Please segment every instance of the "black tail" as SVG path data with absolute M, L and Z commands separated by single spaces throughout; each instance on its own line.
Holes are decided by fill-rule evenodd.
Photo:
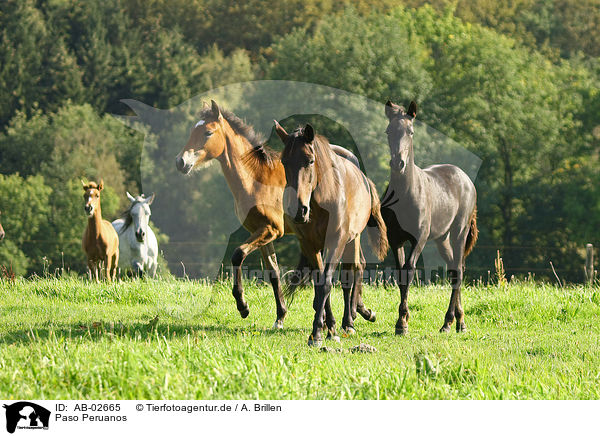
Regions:
M 371 215 L 367 225 L 369 238 L 372 247 L 378 259 L 382 261 L 385 257 L 389 248 L 389 244 L 387 238 L 387 228 L 381 214 L 381 204 L 374 184 L 371 180 L 367 179 L 370 187 L 371 201 Z
M 475 245 L 478 238 L 477 217 L 477 208 L 476 206 L 471 217 L 469 232 L 467 236 L 465 247 L 465 251 L 464 258 L 471 252 Z

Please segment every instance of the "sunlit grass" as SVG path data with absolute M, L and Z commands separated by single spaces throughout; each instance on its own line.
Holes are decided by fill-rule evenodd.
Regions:
M 270 286 L 246 282 L 246 293 L 251 312 L 247 319 L 241 320 L 230 292 L 230 284 L 171 280 L 127 281 L 112 285 L 90 283 L 76 279 L 40 279 L 34 280 L 0 281 L 0 398 L 124 399 L 139 398 L 197 399 L 369 399 L 382 398 L 433 399 L 600 398 L 600 289 L 580 286 L 564 288 L 532 283 L 513 284 L 503 287 L 465 287 L 463 297 L 468 333 L 438 334 L 450 295 L 447 286 L 411 287 L 409 333 L 402 338 L 394 335 L 399 297 L 397 289 L 366 286 L 363 293 L 367 305 L 378 313 L 377 323 L 356 320 L 357 335 L 327 345 L 343 352 L 326 353 L 305 346 L 312 320 L 312 291 L 306 288 L 291 305 L 283 331 L 271 331 L 276 311 Z M 343 306 L 340 289 L 334 289 L 332 304 L 340 326 Z M 362 342 L 377 348 L 374 354 L 353 354 L 347 350 Z

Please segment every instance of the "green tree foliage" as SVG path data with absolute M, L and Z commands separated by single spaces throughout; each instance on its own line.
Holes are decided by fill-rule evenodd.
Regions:
M 521 228 L 522 217 L 539 217 L 543 212 L 525 199 L 534 195 L 539 184 L 561 185 L 565 180 L 556 179 L 556 172 L 575 149 L 583 150 L 587 147 L 578 136 L 581 96 L 576 87 L 590 89 L 582 83 L 585 78 L 581 70 L 566 63 L 555 65 L 538 53 L 520 47 L 511 39 L 483 27 L 462 22 L 449 12 L 441 15 L 426 6 L 417 10 L 398 9 L 384 15 L 361 17 L 352 12 L 324 21 L 312 34 L 299 28 L 272 46 L 273 52 L 266 67 L 267 77 L 314 81 L 365 95 L 383 102 L 389 97 L 405 102 L 414 97 L 421 103 L 420 119 L 479 155 L 484 161 L 478 178 L 481 242 L 484 246 L 504 247 L 505 261 L 511 272 L 537 255 L 512 249 L 514 245 L 539 243 L 553 246 L 549 238 L 557 236 L 556 232 L 546 233 L 532 224 Z M 479 250 L 482 257 L 474 261 L 483 265 L 490 265 L 494 251 Z M 564 215 L 557 214 L 546 219 L 555 220 L 549 225 L 556 227 Z M 566 259 L 571 252 L 559 251 L 554 259 Z M 547 267 L 548 258 L 537 262 L 536 267 Z M 582 235 L 578 235 L 576 244 L 583 244 Z
M 103 214 L 112 219 L 125 205 L 124 190 L 141 190 L 140 164 L 160 184 L 176 183 L 179 196 L 157 197 L 154 208 L 168 207 L 176 218 L 158 225 L 168 231 L 214 219 L 214 208 L 222 207 L 229 194 L 217 167 L 206 170 L 195 179 L 171 179 L 171 166 L 152 168 L 152 160 L 173 160 L 171 149 L 147 137 L 145 153 L 153 159 L 141 161 L 142 137 L 105 113 L 131 113 L 119 100 L 130 97 L 155 107 L 171 108 L 202 92 L 227 84 L 260 78 L 306 81 L 343 89 L 382 102 L 390 98 L 405 104 L 415 98 L 420 106 L 418 118 L 483 158 L 478 180 L 481 238 L 470 264 L 488 269 L 497 248 L 501 248 L 509 271 L 547 269 L 549 259 L 560 269 L 578 270 L 584 242 L 597 242 L 598 176 L 600 137 L 600 51 L 600 0 L 478 0 L 402 0 L 303 0 L 234 2 L 229 0 L 48 0 L 0 1 L 0 173 L 9 175 L 11 189 L 29 194 L 27 181 L 36 176 L 50 190 L 36 232 L 37 245 L 9 238 L 0 245 L 5 260 L 10 256 L 19 272 L 41 271 L 41 259 L 45 256 L 55 268 L 61 262 L 80 270 L 84 260 L 79 244 L 85 221 L 82 211 L 80 180 L 103 177 L 108 187 L 103 199 Z M 381 188 L 388 174 L 386 141 L 378 139 L 362 158 L 378 163 L 372 175 Z M 329 119 L 305 115 L 284 122 L 310 121 L 335 140 L 347 138 L 346 130 Z M 159 134 L 186 138 L 188 123 L 172 124 Z M 26 206 L 9 204 L 3 212 L 7 228 L 12 226 L 10 209 Z M 537 250 L 510 250 L 512 246 L 545 247 Z M 211 228 L 217 233 L 226 223 L 222 219 Z M 228 102 L 245 96 L 226 96 Z M 281 263 L 294 264 L 295 257 Z
M 69 52 L 62 40 L 54 38 L 51 26 L 46 22 L 42 11 L 36 8 L 36 1 L 7 0 L 0 3 L 0 86 L 0 127 L 4 126 L 17 110 L 21 110 L 30 115 L 38 107 L 48 110 L 55 110 L 63 99 L 72 99 L 78 101 L 83 97 L 82 75 L 77 67 L 75 59 Z
M 35 245 L 35 241 L 40 238 L 44 224 L 48 219 L 49 209 L 48 202 L 52 189 L 45 182 L 43 177 L 39 175 L 22 178 L 19 174 L 15 174 L 7 176 L 0 174 L 0 211 L 2 211 L 2 224 L 6 234 L 5 239 L 0 242 L 0 265 L 8 270 L 13 272 L 17 275 L 25 274 L 35 261 L 41 263 L 41 259 L 33 259 L 26 254 L 27 249 Z
M 139 191 L 139 156 L 141 144 L 140 138 L 110 115 L 100 116 L 88 105 L 67 105 L 50 116 L 38 113 L 27 119 L 20 113 L 11 124 L 6 133 L 0 137 L 2 156 L 12 156 L 8 161 L 12 167 L 3 167 L 2 171 L 7 173 L 36 174 L 43 178 L 43 184 L 52 189 L 52 195 L 48 196 L 46 217 L 40 225 L 39 236 L 34 244 L 24 247 L 17 243 L 30 259 L 36 260 L 30 266 L 35 269 L 40 266 L 39 261 L 44 256 L 52 267 L 62 266 L 62 262 L 80 272 L 84 267 L 84 256 L 81 250 L 81 237 L 86 224 L 83 206 L 81 180 L 98 180 L 103 177 L 107 186 L 102 196 L 103 217 L 110 220 L 116 218 L 117 214 L 127 203 L 125 191 L 129 190 L 135 193 Z
M 428 4 L 440 12 L 450 11 L 457 17 L 467 22 L 480 24 L 512 37 L 531 47 L 536 47 L 552 57 L 560 56 L 569 58 L 580 52 L 592 57 L 600 56 L 600 0 L 480 0 L 476 1 L 466 0 L 406 0 L 406 4 L 413 7 L 418 7 Z

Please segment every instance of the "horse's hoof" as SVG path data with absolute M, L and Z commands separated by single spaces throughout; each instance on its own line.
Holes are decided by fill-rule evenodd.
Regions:
M 449 333 L 451 330 L 450 325 L 444 325 L 440 330 L 439 332 L 442 333 Z
M 279 330 L 283 329 L 283 320 L 276 320 L 274 324 L 273 325 L 272 329 L 275 330 Z
M 250 313 L 249 308 L 245 308 L 239 311 L 239 312 L 242 318 L 244 319 L 248 317 L 249 313 Z
M 308 346 L 311 347 L 322 347 L 322 341 L 319 337 L 319 339 L 314 339 L 312 335 L 311 335 L 308 340 Z
M 326 339 L 326 340 L 335 342 L 339 343 L 341 340 L 339 336 L 335 335 L 328 335 Z
M 376 313 L 375 311 L 371 311 L 371 314 L 368 320 L 370 322 L 375 322 L 376 320 Z
M 356 330 L 352 327 L 349 326 L 344 328 L 344 332 L 347 336 L 351 336 L 356 334 Z
M 396 327 L 395 330 L 395 335 L 401 336 L 405 336 L 407 334 L 408 330 L 406 327 Z
M 467 331 L 467 328 L 465 323 L 464 322 L 462 323 L 457 323 L 456 328 L 457 333 L 463 333 Z

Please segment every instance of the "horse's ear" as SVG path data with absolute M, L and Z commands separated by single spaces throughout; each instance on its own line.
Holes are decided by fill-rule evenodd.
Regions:
M 98 186 L 98 190 L 101 191 L 104 189 L 104 184 L 103 179 L 101 179 L 99 184 Z
M 211 109 L 212 113 L 215 118 L 216 119 L 220 121 L 222 119 L 222 115 L 219 107 L 215 101 L 213 100 L 211 100 Z
M 128 192 L 126 192 L 127 197 L 131 202 L 135 202 L 135 198 Z
M 417 105 L 415 101 L 411 101 L 410 105 L 409 106 L 407 114 L 413 118 L 415 118 L 417 113 Z
M 81 181 L 84 192 L 85 191 L 87 190 L 87 184 L 82 180 Z
M 284 128 L 279 124 L 277 120 L 273 120 L 275 124 L 275 130 L 277 134 L 283 143 L 285 144 L 289 135 L 288 134 Z
M 390 119 L 397 115 L 398 111 L 398 106 L 394 104 L 391 100 L 388 100 L 385 105 L 385 113 L 389 120 Z
M 309 124 L 307 124 L 304 129 L 303 136 L 305 140 L 307 143 L 311 143 L 314 140 L 315 134 L 313 127 Z
M 155 193 L 153 193 L 145 200 L 146 204 L 151 205 L 155 198 Z

